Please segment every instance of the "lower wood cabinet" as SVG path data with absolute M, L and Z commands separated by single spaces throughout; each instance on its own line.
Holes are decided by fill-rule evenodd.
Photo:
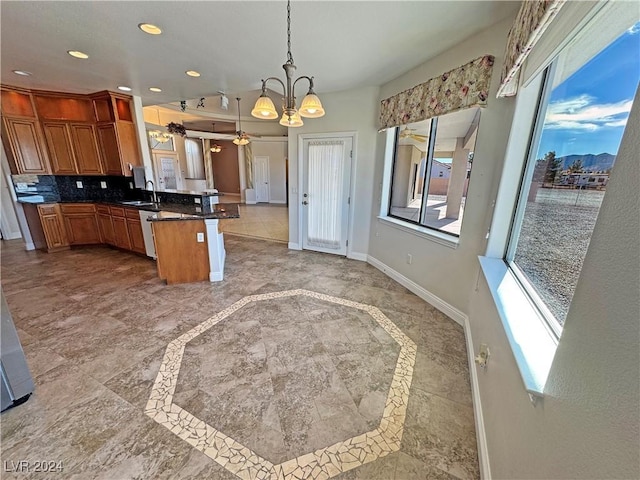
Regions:
M 95 204 L 61 204 L 62 217 L 63 215 L 67 235 L 70 245 L 79 245 L 102 244 Z
M 115 245 L 115 237 L 111 214 L 109 206 L 103 205 L 97 205 L 96 209 L 97 211 L 98 225 L 101 238 L 103 243 L 110 245 Z
M 127 219 L 123 216 L 112 216 L 112 221 L 114 233 L 114 240 L 115 246 L 119 247 L 124 249 L 131 250 L 131 245 L 127 223 Z
M 146 252 L 139 211 L 135 209 L 126 209 L 125 213 L 131 248 L 134 252 L 145 254 Z
M 49 252 L 70 248 L 61 211 L 59 204 L 43 204 L 37 205 L 27 204 L 23 204 L 23 209 L 29 228 L 33 245 L 37 249 L 43 249 Z

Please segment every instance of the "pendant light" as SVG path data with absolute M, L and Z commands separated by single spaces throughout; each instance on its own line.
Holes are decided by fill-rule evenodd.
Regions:
M 159 143 L 165 143 L 169 141 L 173 136 L 169 133 L 158 130 L 153 130 L 148 132 L 149 137 Z M 156 109 L 157 116 L 158 120 L 158 125 L 161 125 L 160 117 L 159 113 L 159 109 Z
M 313 77 L 301 76 L 293 81 L 293 76 L 296 69 L 291 51 L 291 30 L 290 7 L 290 0 L 287 1 L 287 43 L 288 49 L 287 56 L 287 60 L 283 67 L 286 77 L 286 84 L 276 77 L 271 77 L 262 80 L 262 91 L 251 113 L 255 117 L 261 119 L 275 119 L 279 116 L 273 102 L 267 94 L 266 87 L 267 81 L 274 80 L 282 85 L 284 94 L 284 99 L 283 114 L 279 123 L 282 125 L 290 127 L 298 127 L 304 125 L 301 117 L 312 118 L 317 118 L 322 117 L 325 113 L 320 100 L 313 90 L 314 85 L 313 81 Z M 303 100 L 299 110 L 296 106 L 294 89 L 297 82 L 302 79 L 306 79 L 309 83 L 309 90 Z
M 240 102 L 241 98 L 237 97 L 238 113 L 238 129 L 236 138 L 233 141 L 234 144 L 240 146 L 246 145 L 250 142 L 247 133 L 243 132 L 241 127 L 240 108 Z

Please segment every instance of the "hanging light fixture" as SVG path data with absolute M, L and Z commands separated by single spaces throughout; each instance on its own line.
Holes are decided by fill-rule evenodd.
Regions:
M 288 0 L 287 7 L 287 43 L 288 47 L 287 60 L 283 66 L 286 76 L 286 86 L 278 77 L 271 77 L 262 80 L 262 91 L 251 113 L 254 117 L 262 119 L 275 119 L 279 116 L 273 102 L 267 94 L 266 89 L 266 85 L 269 80 L 275 80 L 281 84 L 284 92 L 283 104 L 283 114 L 279 124 L 290 127 L 298 127 L 304 125 L 301 117 L 312 118 L 322 117 L 325 113 L 320 100 L 313 90 L 314 85 L 313 81 L 313 77 L 300 76 L 293 82 L 293 76 L 296 69 L 291 51 L 290 14 L 290 0 Z M 309 90 L 303 100 L 299 110 L 296 106 L 294 89 L 297 82 L 302 79 L 307 79 L 309 82 Z
M 238 111 L 238 129 L 236 138 L 233 140 L 233 144 L 241 146 L 246 145 L 250 142 L 247 133 L 243 132 L 241 127 L 240 110 L 240 102 L 241 98 L 237 97 Z
M 217 153 L 221 152 L 222 148 L 221 146 L 217 144 L 214 144 L 210 147 L 210 151 L 213 153 Z
M 161 143 L 165 143 L 169 141 L 173 136 L 169 133 L 158 130 L 153 130 L 148 132 L 149 137 L 157 142 Z M 156 109 L 158 121 L 158 125 L 161 125 L 159 113 L 159 109 Z

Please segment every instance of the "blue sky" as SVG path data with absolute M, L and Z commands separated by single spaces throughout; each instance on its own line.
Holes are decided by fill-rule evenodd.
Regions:
M 617 154 L 618 149 L 640 76 L 640 22 L 638 22 L 561 84 L 552 92 L 540 144 L 536 158 L 542 158 L 547 151 L 555 151 L 557 157 L 573 154 L 597 154 L 604 153 Z

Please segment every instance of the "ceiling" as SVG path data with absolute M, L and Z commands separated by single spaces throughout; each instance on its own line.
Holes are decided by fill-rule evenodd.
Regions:
M 282 1 L 44 1 L 4 1 L 0 3 L 1 41 L 1 83 L 29 88 L 88 93 L 126 85 L 132 88 L 132 94 L 142 97 L 144 106 L 215 96 L 218 91 L 225 91 L 232 101 L 236 95 L 260 88 L 260 79 L 270 76 L 285 77 L 281 66 L 286 60 L 286 3 Z M 521 2 L 482 1 L 294 1 L 291 7 L 292 23 L 292 51 L 299 75 L 314 76 L 317 94 L 386 83 L 472 35 L 515 13 Z M 147 35 L 137 28 L 143 22 L 155 24 L 164 30 L 161 35 Z M 72 59 L 67 50 L 80 50 L 90 55 L 87 60 Z M 186 70 L 198 70 L 202 76 L 194 79 L 185 75 Z M 22 77 L 11 72 L 17 69 L 32 72 L 30 77 Z M 161 87 L 162 93 L 150 93 L 149 87 Z M 306 84 L 296 94 L 301 97 Z M 270 86 L 278 91 L 277 83 Z

